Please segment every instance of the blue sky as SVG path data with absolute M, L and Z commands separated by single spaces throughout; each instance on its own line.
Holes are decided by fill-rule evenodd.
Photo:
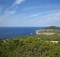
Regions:
M 38 26 L 36 27 L 45 26 L 53 26 L 51 25 L 56 26 L 60 26 L 60 0 L 0 0 L 0 27 L 26 27 L 24 26 L 28 27 L 31 26 L 29 27 L 33 26 L 31 27 L 35 27 Z

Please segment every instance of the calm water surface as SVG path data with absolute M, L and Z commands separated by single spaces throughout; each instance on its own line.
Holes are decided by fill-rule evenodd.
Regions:
M 10 38 L 15 37 L 26 36 L 31 35 L 35 35 L 35 31 L 38 29 L 44 29 L 41 27 L 0 27 L 0 38 Z

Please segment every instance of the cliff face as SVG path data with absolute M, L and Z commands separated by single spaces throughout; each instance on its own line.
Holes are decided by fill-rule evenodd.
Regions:
M 44 29 L 46 30 L 36 30 L 36 35 L 54 35 L 56 33 L 51 30 L 48 30 Z
M 51 26 L 49 27 L 45 27 L 44 29 L 36 30 L 36 35 L 49 35 L 60 34 L 60 27 Z

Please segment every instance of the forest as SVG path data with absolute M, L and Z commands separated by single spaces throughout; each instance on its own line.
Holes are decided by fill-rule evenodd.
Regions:
M 47 36 L 45 35 L 43 36 L 25 36 L 21 37 L 11 38 L 0 39 L 0 57 L 60 57 L 60 36 L 58 35 L 51 35 Z M 52 41 L 56 41 L 54 42 Z M 56 42 L 57 41 L 57 44 Z

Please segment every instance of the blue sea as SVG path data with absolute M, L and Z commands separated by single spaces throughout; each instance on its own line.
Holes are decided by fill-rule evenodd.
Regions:
M 39 29 L 43 29 L 43 27 L 0 27 L 0 38 L 11 38 L 23 36 L 34 35 L 35 35 L 35 31 Z

